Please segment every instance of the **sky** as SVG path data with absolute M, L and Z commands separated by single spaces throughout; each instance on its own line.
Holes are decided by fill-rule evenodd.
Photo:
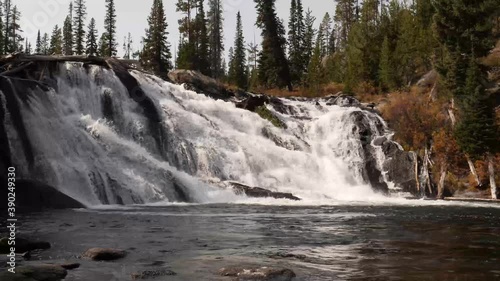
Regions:
M 24 33 L 24 37 L 29 39 L 34 44 L 39 28 L 42 34 L 46 32 L 50 35 L 54 26 L 58 24 L 61 28 L 68 13 L 70 0 L 12 0 L 12 4 L 17 6 L 22 14 L 22 26 Z M 117 15 L 117 37 L 119 44 L 119 55 L 123 53 L 122 48 L 125 36 L 130 32 L 134 41 L 135 50 L 139 50 L 141 40 L 147 24 L 147 18 L 151 10 L 153 0 L 115 0 Z M 225 21 L 224 25 L 225 45 L 226 53 L 233 44 L 236 25 L 236 13 L 241 10 L 245 39 L 247 43 L 255 41 L 260 43 L 260 30 L 255 27 L 256 12 L 253 0 L 223 0 Z M 167 16 L 169 36 L 169 41 L 172 46 L 172 55 L 176 51 L 179 35 L 177 22 L 180 16 L 175 7 L 177 0 L 163 0 Z M 303 0 L 304 9 L 310 8 L 316 18 L 317 27 L 326 12 L 333 14 L 335 7 L 333 0 Z M 105 0 L 87 0 L 87 24 L 93 16 L 98 24 L 99 37 L 103 31 L 105 8 Z M 276 5 L 278 16 L 288 22 L 290 4 L 291 0 L 277 0 Z

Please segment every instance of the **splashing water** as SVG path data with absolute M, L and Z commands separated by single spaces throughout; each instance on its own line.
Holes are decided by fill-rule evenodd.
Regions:
M 43 91 L 39 89 L 32 89 L 25 101 L 20 101 L 22 117 L 34 150 L 34 162 L 31 166 L 27 164 L 23 153 L 13 153 L 13 162 L 20 166 L 22 176 L 42 180 L 69 195 L 89 205 L 108 204 L 139 204 L 159 202 L 241 202 L 242 197 L 220 187 L 222 181 L 236 181 L 251 186 L 257 186 L 280 192 L 290 192 L 308 202 L 326 202 L 334 200 L 381 200 L 383 196 L 375 193 L 363 178 L 365 157 L 363 153 L 363 141 L 356 129 L 353 113 L 361 114 L 370 121 L 370 128 L 373 134 L 390 138 L 383 120 L 376 114 L 356 108 L 327 105 L 325 100 L 296 100 L 280 99 L 287 111 L 277 110 L 270 105 L 266 107 L 286 124 L 286 129 L 278 128 L 255 113 L 237 108 L 233 103 L 213 99 L 154 77 L 137 72 L 132 73 L 152 102 L 161 118 L 159 123 L 149 118 L 146 110 L 129 97 L 127 90 L 112 71 L 93 66 L 87 70 L 79 65 L 67 63 L 61 66 L 56 90 Z M 24 149 L 15 143 L 18 137 L 11 118 L 7 117 L 5 121 L 12 151 L 20 152 Z M 376 156 L 380 168 L 384 157 L 383 153 Z

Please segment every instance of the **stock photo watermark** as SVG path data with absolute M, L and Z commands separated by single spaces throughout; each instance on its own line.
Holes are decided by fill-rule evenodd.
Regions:
M 31 15 L 26 15 L 23 19 L 21 25 L 23 29 L 24 33 L 27 37 L 35 37 L 39 30 L 45 28 L 51 24 L 51 20 L 61 13 L 67 11 L 69 5 L 72 0 L 38 0 L 35 5 L 39 8 Z
M 7 245 L 11 247 L 9 247 L 7 256 L 8 260 L 7 262 L 8 266 L 8 271 L 15 274 L 16 262 L 16 225 L 17 221 L 16 214 L 16 193 L 15 195 L 16 187 L 16 172 L 14 167 L 9 167 L 7 171 L 7 188 L 8 192 L 7 205 L 7 220 L 8 238 Z

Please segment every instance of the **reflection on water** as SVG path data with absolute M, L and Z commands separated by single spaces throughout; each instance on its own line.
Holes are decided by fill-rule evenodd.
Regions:
M 63 211 L 24 216 L 21 232 L 26 235 L 35 234 L 39 238 L 53 243 L 53 248 L 41 254 L 41 258 L 55 261 L 72 259 L 89 247 L 114 247 L 126 249 L 131 253 L 126 259 L 111 263 L 95 263 L 82 261 L 82 267 L 69 273 L 67 280 L 130 280 L 130 272 L 164 267 L 179 273 L 167 280 L 226 280 L 216 275 L 217 269 L 230 265 L 282 266 L 293 269 L 298 275 L 297 280 L 500 280 L 500 209 L 451 206 L 428 206 L 416 207 L 394 206 L 335 206 L 325 207 L 241 205 L 184 205 L 179 206 L 137 207 L 110 210 Z

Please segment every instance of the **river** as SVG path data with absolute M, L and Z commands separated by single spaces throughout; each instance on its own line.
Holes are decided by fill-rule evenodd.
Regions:
M 290 268 L 297 274 L 296 280 L 500 280 L 500 208 L 481 204 L 394 200 L 386 203 L 341 202 L 328 206 L 279 205 L 261 204 L 187 204 L 136 206 L 121 207 L 111 206 L 82 210 L 53 211 L 23 215 L 20 233 L 53 243 L 52 248 L 36 256 L 46 262 L 76 261 L 83 264 L 80 268 L 69 272 L 67 280 L 90 280 L 97 281 L 130 280 L 130 273 L 165 268 L 177 274 L 156 280 L 231 280 L 216 274 L 220 268 L 234 266 L 270 266 Z M 91 262 L 77 257 L 90 247 L 111 247 L 128 250 L 127 257 L 116 262 Z

